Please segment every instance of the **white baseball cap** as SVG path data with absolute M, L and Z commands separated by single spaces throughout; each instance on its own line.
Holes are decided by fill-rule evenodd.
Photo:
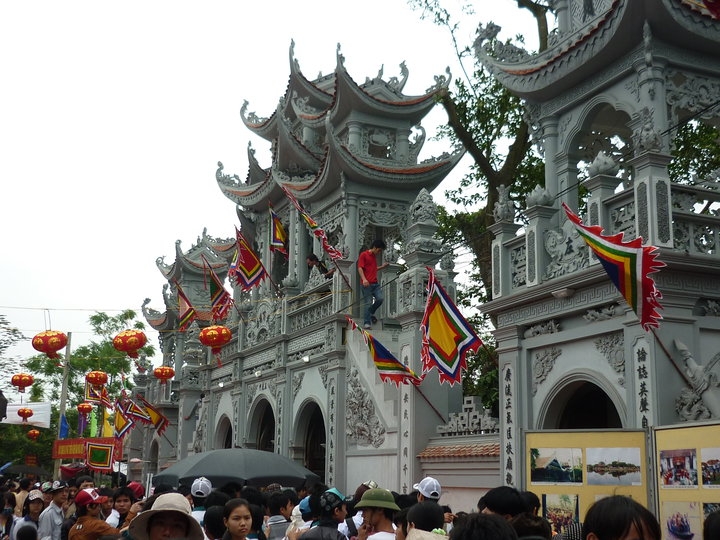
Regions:
M 211 493 L 212 489 L 212 484 L 207 478 L 203 477 L 199 477 L 193 481 L 191 488 L 191 495 L 198 497 L 207 497 Z
M 425 497 L 429 499 L 439 499 L 441 495 L 441 486 L 439 482 L 435 479 L 429 476 L 424 478 L 418 483 L 414 484 L 413 488 L 417 490 Z

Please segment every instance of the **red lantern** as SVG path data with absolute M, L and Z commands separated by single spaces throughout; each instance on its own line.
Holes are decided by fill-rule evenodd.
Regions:
M 116 350 L 127 353 L 129 357 L 134 359 L 138 358 L 138 350 L 144 346 L 147 342 L 147 337 L 142 331 L 132 329 L 120 332 L 113 340 L 113 345 Z
M 160 366 L 155 368 L 153 372 L 154 376 L 161 381 L 161 384 L 166 384 L 168 380 L 174 377 L 175 373 L 174 369 L 169 366 Z
M 40 433 L 40 431 L 36 429 L 32 429 L 27 432 L 28 439 L 29 438 L 34 441 L 39 437 Z
M 23 422 L 27 422 L 27 419 L 31 417 L 33 413 L 32 409 L 25 407 L 23 407 L 18 409 L 17 413 L 23 420 Z
M 34 381 L 34 377 L 32 375 L 25 373 L 19 373 L 14 375 L 11 379 L 11 384 L 18 387 L 18 391 L 21 393 L 25 393 L 25 388 L 32 385 Z
M 64 333 L 50 330 L 35 335 L 32 341 L 33 348 L 40 352 L 44 353 L 51 359 L 57 359 L 60 357 L 56 352 L 67 345 L 67 337 Z
M 85 402 L 83 402 L 77 405 L 77 409 L 80 414 L 84 416 L 86 416 L 91 412 L 93 408 L 92 404 Z
M 211 347 L 211 352 L 215 355 L 218 362 L 218 366 L 221 366 L 220 357 L 221 348 L 231 340 L 232 334 L 229 328 L 221 325 L 213 325 L 202 329 L 199 335 L 199 339 L 202 344 Z
M 88 373 L 85 378 L 88 383 L 95 387 L 100 387 L 106 384 L 108 380 L 107 373 L 97 370 L 95 370 Z

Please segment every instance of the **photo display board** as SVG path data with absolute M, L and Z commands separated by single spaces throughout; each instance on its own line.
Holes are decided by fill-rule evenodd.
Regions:
M 694 538 L 702 538 L 702 524 L 707 514 L 720 509 L 720 426 L 717 422 L 710 424 L 696 424 L 654 428 L 655 460 L 657 471 L 658 515 L 664 538 L 669 540 Z
M 648 503 L 648 481 L 652 481 L 653 475 L 648 475 L 647 436 L 643 430 L 611 430 L 607 431 L 557 431 L 525 432 L 525 467 L 526 489 L 538 495 L 542 504 L 541 513 L 552 524 L 554 533 L 562 533 L 570 523 L 582 521 L 587 510 L 596 500 L 611 495 L 628 495 L 647 507 Z

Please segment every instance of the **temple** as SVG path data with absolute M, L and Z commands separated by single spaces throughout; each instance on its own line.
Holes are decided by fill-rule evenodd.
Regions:
M 244 181 L 218 163 L 217 184 L 235 208 L 242 233 L 262 261 L 269 277 L 249 291 L 234 287 L 234 306 L 224 323 L 234 335 L 216 360 L 199 340 L 199 330 L 212 324 L 210 292 L 207 286 L 209 268 L 224 280 L 235 252 L 235 238 L 215 239 L 205 232 L 187 252 L 177 243 L 173 263 L 158 259 L 158 267 L 168 282 L 164 289 L 165 306 L 161 312 L 143 304 L 145 318 L 160 334 L 162 362 L 175 370 L 175 379 L 164 386 L 146 375 L 136 376 L 136 391 L 160 406 L 172 423 L 162 436 L 147 430 L 134 430 L 130 447 L 148 461 L 142 471 L 153 474 L 194 452 L 227 447 L 255 448 L 285 454 L 318 474 L 327 484 L 353 488 L 372 476 L 383 480 L 384 487 L 407 492 L 423 475 L 420 456 L 431 438 L 459 430 L 465 434 L 495 431 L 497 424 L 472 400 L 463 404 L 461 385 L 440 385 L 437 374 L 431 371 L 420 386 L 383 384 L 361 334 L 349 328 L 346 316 L 361 317 L 362 297 L 355 263 L 359 253 L 379 237 L 389 245 L 383 258 L 390 265 L 379 274 L 385 298 L 371 334 L 413 371 L 421 373 L 419 327 L 425 307 L 426 266 L 435 267 L 437 277 L 454 296 L 453 255 L 435 238 L 437 209 L 430 194 L 461 159 L 463 152 L 448 152 L 434 158 L 420 159 L 426 133 L 420 123 L 436 103 L 436 93 L 448 86 L 451 74 L 440 75 L 422 95 L 404 95 L 409 70 L 402 63 L 399 76 L 383 79 L 383 71 L 359 84 L 349 76 L 339 47 L 334 72 L 309 80 L 303 73 L 290 47 L 290 77 L 276 110 L 263 119 L 242 105 L 241 118 L 252 134 L 270 143 L 272 166 L 261 168 L 252 147 L 248 148 L 249 171 Z M 285 191 L 289 193 L 326 233 L 329 244 L 344 256 L 333 264 Z M 286 255 L 271 249 L 270 203 L 287 231 Z M 197 318 L 182 332 L 182 294 L 195 309 Z M 313 253 L 336 271 L 328 279 L 305 261 Z M 497 461 L 496 444 L 481 449 Z
M 720 93 L 720 24 L 716 3 L 686 0 L 558 0 L 551 2 L 558 22 L 545 51 L 535 54 L 495 40 L 500 29 L 494 25 L 481 26 L 475 48 L 478 59 L 512 92 L 523 98 L 536 143 L 545 160 L 545 183 L 528 195 L 523 211 L 526 225 L 520 225 L 507 187 L 496 208 L 492 252 L 492 302 L 483 309 L 498 320 L 496 334 L 500 368 L 502 479 L 509 485 L 523 485 L 523 432 L 530 430 L 643 428 L 718 417 L 715 366 L 720 348 L 720 284 L 716 278 L 720 263 L 717 246 L 720 229 L 720 170 L 701 176 L 690 170 L 672 178 L 668 170 L 678 129 L 689 121 L 720 127 L 718 100 Z M 606 235 L 624 233 L 626 241 L 641 236 L 645 244 L 659 247 L 658 258 L 668 265 L 652 275 L 663 297 L 660 326 L 646 330 L 562 210 L 561 202 L 581 213 L 585 224 L 602 226 Z M 641 270 L 629 266 L 627 274 Z

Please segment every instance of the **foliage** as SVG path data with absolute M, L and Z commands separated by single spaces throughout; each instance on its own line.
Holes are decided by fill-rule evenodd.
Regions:
M 5 373 L 11 373 L 16 367 L 16 363 L 14 359 L 5 356 L 8 349 L 21 341 L 28 339 L 15 327 L 8 321 L 5 315 L 0 314 L 0 365 Z M 0 383 L 0 390 L 4 391 L 13 390 L 10 381 L 10 377 L 4 377 Z
M 693 175 L 702 180 L 706 179 L 715 171 L 720 170 L 720 129 L 698 121 L 691 121 L 680 126 L 673 141 L 673 158 L 668 167 L 668 173 L 673 180 L 688 182 Z
M 73 350 L 67 367 L 68 377 L 68 399 L 67 403 L 68 421 L 72 427 L 71 413 L 75 406 L 84 400 L 85 392 L 85 375 L 91 370 L 102 370 L 108 374 L 107 391 L 112 396 L 116 396 L 121 392 L 123 385 L 128 386 L 130 381 L 123 381 L 125 376 L 129 376 L 132 370 L 131 361 L 125 354 L 118 351 L 112 345 L 113 336 L 121 331 L 130 328 L 142 330 L 145 325 L 136 319 L 137 315 L 133 310 L 125 310 L 117 315 L 110 316 L 100 311 L 91 316 L 89 321 L 95 335 L 100 338 Z M 27 369 L 35 375 L 36 381 L 32 390 L 38 390 L 42 397 L 55 403 L 59 401 L 62 386 L 64 366 L 41 354 L 30 359 L 27 363 Z M 140 354 L 150 356 L 154 355 L 154 346 L 148 345 L 140 350 Z

